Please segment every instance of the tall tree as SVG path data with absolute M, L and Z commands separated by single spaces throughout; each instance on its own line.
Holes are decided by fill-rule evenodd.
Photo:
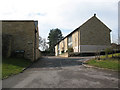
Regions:
M 57 29 L 51 29 L 48 37 L 49 43 L 48 41 L 49 47 L 49 49 L 51 53 L 54 53 L 55 51 L 55 44 L 61 40 L 63 38 L 62 33 L 60 29 L 56 28 Z

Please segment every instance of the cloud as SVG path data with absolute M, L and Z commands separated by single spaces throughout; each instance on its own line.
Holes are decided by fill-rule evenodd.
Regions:
M 94 13 L 96 13 L 98 18 L 104 23 L 113 31 L 112 36 L 113 37 L 116 39 L 117 39 L 117 30 L 119 30 L 115 27 L 118 27 L 118 17 L 117 19 L 118 11 L 118 0 L 18 0 L 2 0 L 0 7 L 0 13 L 1 11 L 0 18 L 2 20 L 38 20 L 39 28 L 40 35 L 45 38 L 48 36 L 50 29 L 55 28 L 59 28 L 61 29 L 64 36 L 66 35 L 82 24 L 86 21 L 91 17 L 92 17 Z
M 43 13 L 34 13 L 32 12 L 27 15 L 30 17 L 36 17 L 37 15 L 40 16 L 45 16 L 47 14 Z

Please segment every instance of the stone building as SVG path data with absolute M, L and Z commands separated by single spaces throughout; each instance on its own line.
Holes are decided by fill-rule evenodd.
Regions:
M 12 55 L 23 54 L 23 57 L 27 59 L 30 59 L 32 61 L 36 60 L 41 56 L 40 54 L 40 50 L 38 49 L 39 47 L 39 36 L 38 25 L 38 21 L 31 20 L 27 20 L 9 21 L 10 20 L 6 21 L 5 20 L 0 22 L 2 22 L 2 40 L 3 44 L 2 46 L 4 50 L 3 49 L 3 54 L 5 50 L 6 52 L 5 51 L 6 57 L 10 57 Z
M 110 38 L 110 34 L 111 30 L 102 22 L 96 17 L 96 15 L 95 13 L 93 17 L 92 17 L 84 23 L 69 34 L 56 44 L 55 49 L 55 55 L 57 56 L 62 54 L 60 53 L 64 53 L 65 56 L 66 52 L 65 54 L 66 51 L 67 53 L 69 48 L 73 48 L 73 52 L 82 53 L 94 53 L 98 51 L 104 50 L 106 48 L 110 46 L 111 42 Z

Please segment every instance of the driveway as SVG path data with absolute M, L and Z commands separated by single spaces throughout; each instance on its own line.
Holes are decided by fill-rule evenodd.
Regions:
M 80 57 L 72 58 L 67 58 L 49 57 L 44 57 L 35 63 L 29 68 L 22 73 L 15 75 L 3 80 L 3 88 L 117 88 L 118 86 L 118 73 L 116 72 L 111 71 L 107 70 L 100 69 L 88 68 L 84 67 L 84 65 L 82 65 L 82 61 L 89 59 L 87 58 L 78 58 Z

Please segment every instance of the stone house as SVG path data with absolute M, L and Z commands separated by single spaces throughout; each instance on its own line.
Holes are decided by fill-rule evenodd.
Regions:
M 96 14 L 93 15 L 95 16 L 93 16 L 88 20 L 84 23 L 69 34 L 56 44 L 55 49 L 55 55 L 58 56 L 62 54 L 60 53 L 64 53 L 64 56 L 68 57 L 67 56 L 69 55 L 65 55 L 66 53 L 64 52 L 68 52 L 69 47 L 70 48 L 74 48 L 73 49 L 74 54 L 75 52 L 78 53 L 94 53 L 98 51 L 104 50 L 106 48 L 110 46 L 111 42 L 110 38 L 110 34 L 111 30 L 102 22 L 96 17 Z
M 10 20 L 6 21 L 8 20 L 4 20 L 0 22 L 2 22 L 2 42 L 3 46 L 2 44 L 3 50 L 2 49 L 3 53 L 5 50 L 6 57 L 10 57 L 12 55 L 23 54 L 23 57 L 27 59 L 31 59 L 29 60 L 34 61 L 36 60 L 41 56 L 40 51 L 38 48 L 39 48 L 39 36 L 38 25 L 38 21 L 30 20 L 18 20 L 16 21 L 12 20 L 12 21 Z

